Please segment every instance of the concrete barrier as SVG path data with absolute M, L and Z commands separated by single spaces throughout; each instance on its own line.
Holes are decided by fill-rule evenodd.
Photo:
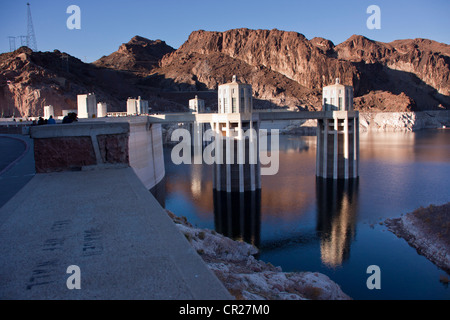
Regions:
M 109 119 L 102 121 L 81 121 L 77 123 L 46 126 L 36 126 L 30 128 L 30 135 L 34 140 L 34 154 L 37 173 L 90 170 L 98 168 L 119 167 L 131 166 L 146 188 L 151 189 L 161 181 L 165 175 L 162 140 L 161 125 L 148 123 L 147 119 L 135 117 L 121 120 Z
M 31 123 L 25 124 L 27 123 L 19 123 L 11 121 L 1 121 L 0 124 L 0 134 L 20 134 L 25 135 L 29 134 L 29 129 L 31 125 Z

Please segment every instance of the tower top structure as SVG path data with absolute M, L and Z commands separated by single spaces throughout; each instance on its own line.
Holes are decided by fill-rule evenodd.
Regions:
M 340 78 L 336 78 L 335 83 L 331 85 L 323 87 L 323 111 L 353 111 L 353 88 L 354 87 L 340 84 Z
M 253 106 L 252 95 L 252 85 L 239 82 L 236 75 L 233 75 L 231 83 L 219 85 L 218 90 L 218 113 L 252 113 Z

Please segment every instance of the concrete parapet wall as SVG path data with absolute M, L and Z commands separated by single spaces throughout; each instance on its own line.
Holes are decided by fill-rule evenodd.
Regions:
M 131 166 L 147 189 L 151 189 L 162 180 L 165 174 L 163 152 L 161 125 L 148 123 L 145 117 L 133 119 L 97 121 L 84 121 L 76 123 L 45 126 L 35 126 L 30 129 L 30 135 L 34 140 L 34 150 L 36 169 L 36 173 L 42 173 L 81 170 L 110 167 L 124 167 Z
M 29 130 L 30 124 L 26 124 L 18 123 L 12 121 L 10 122 L 9 122 L 4 121 L 0 122 L 0 134 L 24 134 L 24 135 L 29 133 Z
M 128 156 L 129 152 L 128 147 L 129 125 L 125 123 L 78 123 L 69 125 L 65 124 L 48 126 L 38 126 L 30 128 L 30 134 L 34 141 L 34 149 L 36 169 L 36 173 L 42 173 L 60 171 L 81 170 L 86 167 L 110 165 L 118 165 L 129 166 L 129 161 Z

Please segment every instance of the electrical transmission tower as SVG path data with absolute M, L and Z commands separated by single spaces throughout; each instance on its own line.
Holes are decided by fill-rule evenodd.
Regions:
M 23 35 L 15 37 L 16 36 L 9 36 L 8 39 L 9 37 L 10 52 L 12 52 L 16 50 L 17 48 L 17 41 L 15 40 L 19 39 L 20 41 L 20 45 L 19 47 L 27 46 L 28 44 L 28 37 Z
M 7 37 L 9 38 L 10 52 L 12 52 L 16 50 L 16 37 L 12 36 Z
M 27 47 L 34 51 L 37 51 L 37 43 L 33 25 L 32 18 L 31 14 L 30 3 L 27 3 L 27 13 L 28 17 L 27 28 Z
M 62 68 L 65 72 L 69 72 L 69 58 L 67 54 L 63 53 L 61 56 Z
M 17 38 L 20 39 L 21 46 L 20 44 L 21 48 L 22 46 L 26 46 L 27 44 L 27 36 L 25 36 L 22 35 L 17 37 Z

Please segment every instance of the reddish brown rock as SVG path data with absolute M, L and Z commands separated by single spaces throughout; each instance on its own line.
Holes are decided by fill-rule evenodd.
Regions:
M 254 67 L 263 66 L 297 82 L 301 85 L 310 89 L 319 88 L 334 82 L 335 78 L 339 76 L 343 84 L 353 84 L 354 78 L 358 78 L 357 70 L 351 63 L 335 59 L 324 54 L 322 49 L 318 49 L 318 41 L 312 43 L 300 33 L 275 30 L 264 30 L 234 29 L 224 32 L 208 32 L 203 30 L 192 32 L 187 41 L 174 53 L 163 58 L 161 64 L 164 67 L 178 59 L 179 55 L 193 52 L 208 55 L 215 53 L 222 53 L 228 56 L 245 62 Z M 332 50 L 331 45 L 327 43 L 326 53 Z
M 0 115 L 7 117 L 16 116 L 16 117 L 43 116 L 44 105 L 53 105 L 56 116 L 62 116 L 62 110 L 77 110 L 77 95 L 94 92 L 98 101 L 106 102 L 108 106 L 108 111 L 126 111 L 126 98 L 141 96 L 149 101 L 151 106 L 155 111 L 168 110 L 181 111 L 183 107 L 158 97 L 154 90 L 139 87 L 135 84 L 141 79 L 138 75 L 83 62 L 76 58 L 56 50 L 52 52 L 33 52 L 25 46 L 13 52 L 0 54 Z
M 360 102 L 365 101 L 357 106 L 358 110 L 395 111 L 414 110 L 412 111 L 450 109 L 449 55 L 450 46 L 425 39 L 400 40 L 389 43 L 377 42 L 356 34 L 337 46 L 327 39 L 319 38 L 307 39 L 299 33 L 276 30 L 261 30 L 235 29 L 224 32 L 195 31 L 177 51 L 164 57 L 157 73 L 179 84 L 192 82 L 198 87 L 204 84 L 209 89 L 216 89 L 216 83 L 231 72 L 221 72 L 219 68 L 215 68 L 220 62 L 232 58 L 230 66 L 239 65 L 228 69 L 235 71 L 242 78 L 253 85 L 256 96 L 271 101 L 278 106 L 299 107 L 302 103 L 311 105 L 307 109 L 321 109 L 320 99 L 316 99 L 320 94 L 323 86 L 334 82 L 338 76 L 343 84 L 353 85 L 356 97 L 361 97 Z M 265 69 L 297 84 L 304 89 L 295 91 L 282 90 L 286 87 L 272 84 L 275 77 L 258 75 L 257 70 Z M 194 59 L 208 60 L 208 67 L 199 68 L 192 65 Z M 388 104 L 375 103 L 377 100 Z
M 364 111 L 450 110 L 450 46 L 427 39 L 409 39 L 383 43 L 355 35 L 338 45 L 319 37 L 309 40 L 300 33 L 271 30 L 234 29 L 224 32 L 194 31 L 181 47 L 175 51 L 160 40 L 153 41 L 137 36 L 121 46 L 118 51 L 91 64 L 86 64 L 75 58 L 66 55 L 56 50 L 52 53 L 33 52 L 25 48 L 0 55 L 0 106 L 5 115 L 42 115 L 44 106 L 52 103 L 58 116 L 62 109 L 75 109 L 77 94 L 95 92 L 99 101 L 107 102 L 109 111 L 125 111 L 125 100 L 131 96 L 141 96 L 148 101 L 153 111 L 187 111 L 187 99 L 174 98 L 173 92 L 217 90 L 218 85 L 229 81 L 234 74 L 253 86 L 256 108 L 283 108 L 309 110 L 321 110 L 321 87 L 334 82 L 338 76 L 341 83 L 354 86 L 357 108 Z M 217 102 L 212 99 L 208 106 L 214 111 Z
M 128 140 L 129 134 L 117 134 L 115 135 L 98 135 L 97 138 L 98 143 L 103 163 L 114 164 L 129 164 Z
M 94 150 L 92 144 L 91 137 L 62 137 L 60 138 L 34 139 L 34 152 L 36 172 L 41 173 L 72 170 L 81 170 L 82 166 L 94 165 L 97 163 Z
M 230 81 L 233 75 L 237 75 L 240 81 L 252 84 L 254 98 L 254 108 L 275 108 L 282 107 L 296 109 L 316 110 L 321 100 L 319 91 L 307 88 L 295 81 L 263 65 L 253 66 L 241 60 L 230 57 L 222 53 L 214 53 L 210 54 L 194 53 L 185 54 L 181 51 L 168 57 L 168 61 L 163 60 L 161 68 L 155 69 L 154 73 L 146 80 L 150 82 L 152 78 L 165 78 L 161 83 L 161 89 L 168 88 L 181 91 L 210 90 L 217 90 L 219 85 Z M 217 105 L 217 96 L 210 106 L 214 110 Z
M 384 43 L 371 40 L 362 36 L 354 35 L 349 39 L 335 47 L 338 58 L 353 62 L 362 62 L 365 64 L 372 64 L 379 63 L 393 70 L 401 71 L 412 74 L 429 86 L 437 90 L 438 93 L 449 96 L 450 86 L 450 68 L 450 46 L 445 44 L 426 39 L 414 39 L 398 40 L 388 43 Z
M 164 55 L 176 50 L 169 46 L 164 41 L 160 40 L 153 41 L 139 36 L 135 36 L 127 43 L 122 44 L 117 51 L 107 56 L 104 56 L 93 63 L 97 66 L 110 68 L 116 70 L 122 70 L 136 72 L 134 73 L 145 75 L 155 67 L 159 65 L 159 62 Z
M 409 112 L 416 109 L 416 105 L 415 101 L 402 92 L 401 94 L 397 95 L 384 91 L 375 91 L 354 99 L 354 106 L 355 110 L 363 111 L 378 112 Z

